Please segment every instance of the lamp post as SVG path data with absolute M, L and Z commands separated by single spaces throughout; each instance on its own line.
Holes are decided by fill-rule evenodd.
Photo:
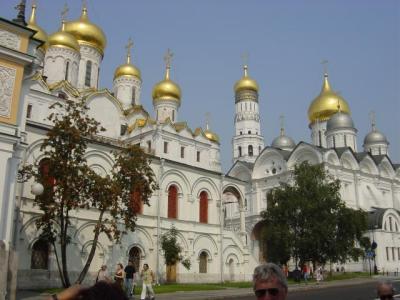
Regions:
M 374 271 L 375 276 L 377 273 L 378 275 L 378 270 L 376 264 L 376 257 L 377 243 L 375 241 L 375 231 L 378 227 L 379 226 L 375 224 L 373 230 L 373 242 L 371 244 L 371 249 L 373 252 Z

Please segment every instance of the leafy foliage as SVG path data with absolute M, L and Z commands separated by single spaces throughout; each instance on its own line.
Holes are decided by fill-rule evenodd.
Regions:
M 98 239 L 101 233 L 105 233 L 110 239 L 118 241 L 126 229 L 133 231 L 136 225 L 136 216 L 138 212 L 132 204 L 133 200 L 149 204 L 148 200 L 152 193 L 157 187 L 149 159 L 139 147 L 121 145 L 121 149 L 113 152 L 115 163 L 111 173 L 104 176 L 97 174 L 89 167 L 85 155 L 89 142 L 104 130 L 97 121 L 88 116 L 88 109 L 83 101 L 67 100 L 63 103 L 56 103 L 49 107 L 54 111 L 47 118 L 55 124 L 49 131 L 46 138 L 41 146 L 41 150 L 46 158 L 39 164 L 24 166 L 20 171 L 20 180 L 25 181 L 32 177 L 44 185 L 44 193 L 36 197 L 34 202 L 42 212 L 36 224 L 42 232 L 42 236 L 53 245 L 63 285 L 67 288 L 70 284 L 68 272 L 67 245 L 71 242 L 70 233 L 72 228 L 71 215 L 75 215 L 82 209 L 97 208 L 98 216 L 93 233 L 93 242 L 90 248 L 86 263 L 79 276 L 77 283 L 82 282 L 88 270 L 95 253 Z M 57 244 L 58 242 L 61 255 L 61 266 L 59 260 Z
M 191 266 L 191 263 L 189 259 L 184 259 L 181 254 L 182 250 L 181 246 L 178 244 L 177 240 L 178 230 L 174 227 L 170 227 L 172 228 L 161 236 L 161 247 L 164 253 L 164 257 L 166 265 L 169 266 L 175 265 L 177 262 L 181 262 L 184 267 L 189 270 Z
M 367 228 L 367 218 L 366 213 L 360 210 L 354 210 L 346 207 L 340 196 L 340 181 L 329 176 L 322 165 L 310 165 L 306 162 L 295 167 L 292 185 L 285 185 L 271 191 L 267 196 L 267 209 L 261 213 L 263 220 L 263 243 L 266 243 L 263 254 L 270 261 L 285 263 L 292 257 L 301 264 L 307 261 L 324 264 L 328 261 L 344 261 L 350 258 L 355 260 L 364 252 L 355 246 L 355 241 L 360 240 L 363 233 Z

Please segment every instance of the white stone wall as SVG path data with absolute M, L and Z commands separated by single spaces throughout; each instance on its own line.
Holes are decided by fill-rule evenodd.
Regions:
M 177 102 L 173 100 L 157 100 L 159 101 L 155 102 L 154 109 L 156 116 L 156 121 L 161 123 L 165 121 L 168 117 L 172 122 L 177 122 L 178 120 L 178 110 L 179 106 Z
M 80 52 L 79 71 L 77 88 L 82 89 L 92 88 L 97 89 L 98 87 L 99 74 L 100 66 L 103 58 L 98 50 L 90 46 L 81 44 L 80 47 Z M 92 62 L 92 67 L 90 81 L 90 86 L 85 85 L 86 69 L 86 65 L 88 60 Z
M 68 61 L 69 63 L 68 80 L 73 86 L 77 86 L 78 75 L 79 61 L 81 57 L 79 53 L 69 48 L 53 46 L 48 49 L 45 56 L 44 63 L 44 70 L 43 74 L 47 77 L 47 82 L 50 84 L 64 80 L 65 80 L 66 76 L 66 66 Z
M 356 131 L 352 129 L 340 129 L 336 130 L 332 130 L 328 132 L 326 132 L 326 136 L 327 148 L 329 148 L 350 147 L 354 152 L 357 152 L 357 138 Z
M 321 121 L 319 122 L 318 122 L 310 124 L 311 134 L 311 138 L 312 144 L 316 145 L 317 146 L 321 146 L 325 148 L 327 147 L 326 134 L 325 136 L 327 122 L 325 121 Z
M 141 93 L 141 82 L 138 78 L 131 76 L 121 76 L 114 79 L 113 86 L 114 96 L 120 101 L 122 105 L 125 110 L 129 108 L 133 105 L 141 105 L 140 97 Z M 134 98 L 134 102 L 133 99 L 133 91 L 135 95 Z

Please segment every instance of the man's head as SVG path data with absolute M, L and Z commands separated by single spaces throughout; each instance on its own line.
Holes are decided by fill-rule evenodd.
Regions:
M 284 300 L 286 299 L 288 287 L 286 278 L 282 271 L 280 267 L 275 264 L 271 263 L 265 263 L 255 268 L 253 276 L 253 287 L 257 300 Z
M 132 261 L 128 261 L 128 265 L 131 266 L 133 265 L 133 262 Z
M 146 271 L 149 267 L 147 263 L 146 262 L 143 266 L 143 267 Z
M 393 299 L 394 291 L 393 284 L 389 281 L 381 281 L 383 282 L 379 282 L 377 288 L 377 294 L 379 299 L 384 300 L 389 300 Z

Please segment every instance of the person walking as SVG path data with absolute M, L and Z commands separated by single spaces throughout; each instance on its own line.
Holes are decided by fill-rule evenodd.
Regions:
M 307 284 L 309 276 L 309 269 L 306 263 L 305 265 L 304 263 L 303 268 L 302 270 L 305 283 Z
M 120 263 L 118 263 L 116 267 L 116 270 L 114 276 L 114 280 L 117 285 L 122 289 L 123 289 L 123 284 L 124 276 L 123 265 Z
M 323 280 L 323 270 L 321 266 L 319 266 L 316 271 L 316 276 L 317 284 L 321 283 L 319 282 Z
M 153 300 L 155 299 L 155 294 L 152 285 L 155 281 L 155 277 L 153 272 L 149 267 L 147 263 L 143 264 L 143 269 L 140 274 L 143 283 L 142 288 L 141 298 L 139 299 L 143 300 L 146 299 L 147 292 L 150 296 L 150 299 Z
M 135 285 L 134 284 L 134 279 L 136 271 L 132 261 L 128 261 L 128 265 L 126 266 L 124 270 L 125 274 L 125 288 L 127 297 L 129 298 L 133 296 L 134 292 Z
M 106 265 L 102 265 L 100 269 L 97 274 L 96 281 L 96 283 L 100 281 L 112 282 L 108 274 L 107 267 Z

